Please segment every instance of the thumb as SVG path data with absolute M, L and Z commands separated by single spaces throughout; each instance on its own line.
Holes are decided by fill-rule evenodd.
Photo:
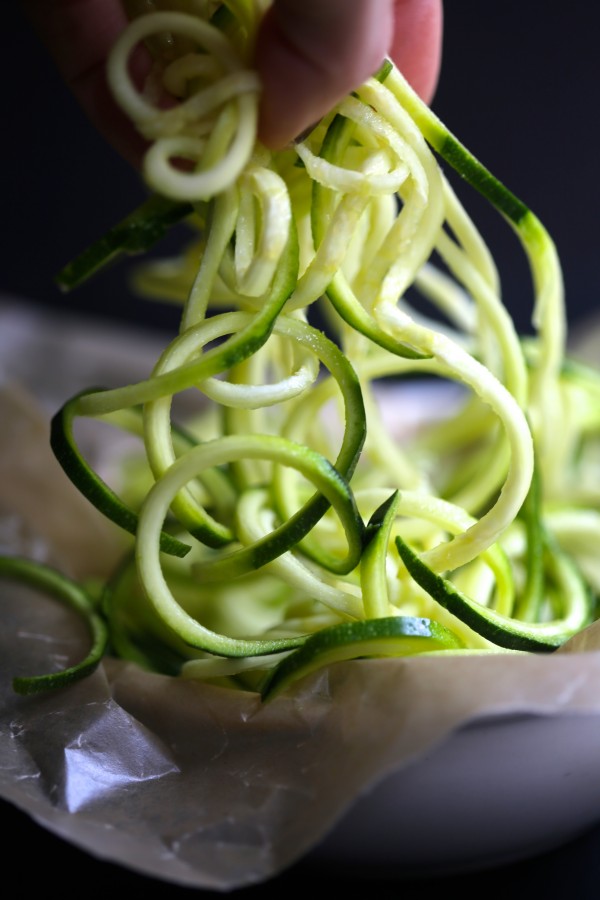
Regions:
M 276 0 L 265 15 L 258 34 L 255 64 L 263 83 L 263 94 L 258 134 L 266 145 L 275 149 L 283 146 L 320 118 L 348 93 L 377 70 L 388 52 L 394 33 L 394 0 L 301 0 Z

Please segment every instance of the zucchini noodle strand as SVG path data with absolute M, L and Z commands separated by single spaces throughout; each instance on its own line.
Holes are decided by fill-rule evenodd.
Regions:
M 132 536 L 126 559 L 107 585 L 103 606 L 113 651 L 148 669 L 189 678 L 230 679 L 269 698 L 319 666 L 359 657 L 422 654 L 551 652 L 595 618 L 600 579 L 597 548 L 600 531 L 600 374 L 568 359 L 562 277 L 555 245 L 535 215 L 475 158 L 420 99 L 391 61 L 336 105 L 306 136 L 273 153 L 256 140 L 260 81 L 251 64 L 257 30 L 269 0 L 196 3 L 169 1 L 169 10 L 146 12 L 132 19 L 112 48 L 106 73 L 115 100 L 149 144 L 142 173 L 154 197 L 66 269 L 61 284 L 79 283 L 117 253 L 147 248 L 166 228 L 185 217 L 192 238 L 179 258 L 148 262 L 135 278 L 140 292 L 181 305 L 180 327 L 147 376 L 132 385 L 84 392 L 67 401 L 52 422 L 52 447 L 65 472 L 94 505 Z M 502 299 L 501 278 L 492 254 L 441 168 L 448 164 L 495 207 L 518 236 L 532 273 L 532 338 L 521 338 Z M 124 471 L 140 475 L 114 489 L 94 472 L 77 447 L 72 423 L 80 416 L 100 419 L 138 436 L 140 449 Z M 142 86 L 133 79 L 132 56 L 141 43 L 151 56 L 151 72 Z M 70 677 L 82 675 L 98 661 L 100 641 Z M 194 412 L 178 423 L 183 395 L 194 401 Z M 72 597 L 64 582 L 57 595 Z

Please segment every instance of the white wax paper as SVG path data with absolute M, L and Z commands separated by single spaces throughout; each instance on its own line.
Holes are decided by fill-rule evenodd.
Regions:
M 559 653 L 548 656 L 502 656 L 368 660 L 339 664 L 303 680 L 289 693 L 264 706 L 256 694 L 146 673 L 135 666 L 108 658 L 89 679 L 51 694 L 20 698 L 11 689 L 11 677 L 60 668 L 80 657 L 88 641 L 76 617 L 57 603 L 6 580 L 2 583 L 0 647 L 0 796 L 25 810 L 49 829 L 94 854 L 167 881 L 226 891 L 268 879 L 316 847 L 359 796 L 386 776 L 417 763 L 464 725 L 523 715 L 600 719 L 600 640 L 597 625 Z M 153 341 L 139 350 L 101 338 L 85 349 L 85 385 L 82 381 L 77 341 L 62 348 L 60 323 L 9 306 L 0 310 L 0 358 L 4 359 L 0 410 L 3 426 L 0 436 L 0 540 L 3 552 L 25 553 L 50 562 L 77 577 L 107 573 L 121 554 L 121 537 L 74 492 L 47 448 L 47 421 L 54 390 L 37 370 L 33 344 L 55 340 L 62 349 L 58 404 L 81 387 L 99 382 L 92 360 L 115 374 L 106 354 L 127 357 L 115 379 L 140 377 L 156 356 Z M 581 748 L 581 760 L 597 755 L 600 784 L 600 729 L 593 730 L 598 748 Z M 576 741 L 571 742 L 569 764 L 578 765 Z M 72 354 L 73 372 L 65 363 Z

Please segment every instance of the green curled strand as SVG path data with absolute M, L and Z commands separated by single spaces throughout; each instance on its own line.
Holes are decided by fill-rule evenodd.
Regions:
M 102 617 L 95 611 L 94 602 L 85 589 L 50 566 L 27 559 L 16 557 L 0 556 L 0 577 L 12 579 L 41 591 L 63 602 L 78 613 L 86 623 L 91 639 L 91 646 L 89 651 L 81 661 L 60 671 L 46 674 L 14 677 L 12 683 L 14 691 L 25 696 L 67 686 L 88 676 L 97 668 L 106 650 L 108 638 L 107 626 Z
M 229 462 L 239 459 L 265 459 L 296 468 L 316 486 L 338 513 L 348 541 L 348 551 L 340 567 L 350 571 L 358 565 L 363 551 L 365 528 L 357 509 L 353 494 L 347 482 L 324 457 L 304 446 L 270 435 L 241 435 L 223 437 L 194 448 L 179 458 L 149 492 L 141 510 L 136 545 L 136 554 L 139 576 L 149 601 L 169 629 L 189 645 L 225 656 L 243 656 L 275 652 L 297 646 L 305 641 L 305 634 L 295 638 L 249 640 L 232 638 L 217 634 L 201 625 L 181 608 L 171 593 L 163 573 L 158 549 L 161 526 L 174 494 L 204 468 L 214 465 L 216 461 Z M 220 562 L 229 580 L 262 565 L 294 547 L 303 535 L 297 533 L 286 524 L 273 531 L 269 536 L 252 546 L 250 555 L 242 550 L 226 554 Z
M 73 433 L 73 422 L 79 407 L 80 399 L 90 394 L 95 395 L 100 389 L 91 389 L 75 395 L 51 419 L 50 445 L 58 462 L 71 481 L 92 504 L 97 509 L 109 519 L 131 534 L 137 533 L 138 515 L 129 508 L 92 468 L 83 457 L 75 441 Z M 161 551 L 183 558 L 189 552 L 190 546 L 178 540 L 166 532 L 162 532 L 160 539 Z
M 368 658 L 394 658 L 438 651 L 460 650 L 464 646 L 460 640 L 450 629 L 425 617 L 403 616 L 399 615 L 331 626 L 309 637 L 301 648 L 288 656 L 265 678 L 261 690 L 263 701 L 270 701 L 300 679 L 314 671 L 337 662 Z

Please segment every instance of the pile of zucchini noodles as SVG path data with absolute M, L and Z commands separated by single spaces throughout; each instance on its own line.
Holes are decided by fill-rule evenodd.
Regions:
M 260 83 L 251 66 L 254 36 L 266 4 L 257 0 L 170 0 L 169 4 L 141 3 L 108 59 L 108 78 L 115 98 L 150 144 L 142 168 L 151 198 L 98 247 L 60 273 L 66 289 L 86 277 L 111 253 L 140 248 L 175 221 L 188 220 L 193 238 L 180 258 L 147 262 L 137 274 L 137 286 L 145 295 L 182 303 L 181 328 L 144 381 L 119 388 L 86 392 L 69 400 L 52 421 L 52 447 L 69 477 L 107 515 L 135 536 L 134 547 L 98 598 L 59 574 L 22 560 L 3 560 L 4 574 L 27 577 L 86 612 L 94 638 L 89 657 L 67 670 L 14 680 L 23 693 L 59 685 L 91 671 L 105 652 L 133 660 L 149 670 L 261 690 L 268 699 L 305 673 L 339 659 L 417 654 L 551 651 L 595 618 L 595 599 L 600 587 L 598 488 L 599 375 L 567 359 L 561 274 L 555 248 L 540 222 L 453 137 L 389 61 L 294 145 L 272 154 L 256 141 Z M 499 277 L 488 249 L 445 176 L 442 165 L 449 164 L 488 199 L 514 228 L 529 259 L 535 292 L 533 337 L 520 338 L 501 299 Z M 73 435 L 78 417 L 92 417 L 140 435 L 146 453 L 118 495 L 84 461 Z M 416 432 L 402 426 L 412 385 L 462 386 L 444 401 L 447 411 Z M 130 78 L 130 56 L 141 41 L 153 51 L 154 67 L 142 92 Z M 191 390 L 198 399 L 197 415 L 176 423 L 177 397 Z

